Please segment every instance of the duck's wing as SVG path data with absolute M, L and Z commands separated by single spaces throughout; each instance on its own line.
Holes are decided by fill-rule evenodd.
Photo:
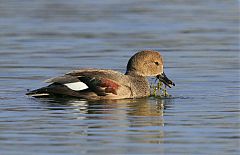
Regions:
M 55 82 L 63 84 L 72 82 L 76 82 L 79 81 L 79 77 L 84 77 L 99 78 L 103 78 L 115 80 L 124 77 L 122 76 L 124 75 L 119 72 L 111 70 L 97 69 L 81 69 L 79 70 L 74 70 L 65 74 L 64 76 L 60 76 L 52 78 L 45 80 L 46 83 L 53 83 Z M 119 80 L 120 83 L 123 80 Z
M 124 76 L 120 73 L 115 71 L 110 70 L 106 70 L 88 69 L 89 70 L 83 69 L 85 70 L 75 70 L 68 73 L 63 76 L 61 76 L 49 79 L 44 82 L 51 83 L 49 86 L 43 88 L 37 89 L 42 91 L 37 91 L 43 93 L 59 94 L 74 96 L 81 97 L 85 98 L 84 97 L 88 95 L 85 93 L 91 93 L 91 95 L 101 96 L 105 96 L 110 94 L 117 95 L 117 90 L 121 87 L 122 81 L 123 80 L 119 80 Z M 36 94 L 36 89 L 35 91 L 31 91 Z

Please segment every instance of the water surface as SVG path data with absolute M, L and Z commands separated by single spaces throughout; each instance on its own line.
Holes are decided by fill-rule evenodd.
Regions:
M 80 154 L 216 154 L 239 155 L 239 89 L 240 85 L 239 42 L 239 14 L 237 1 L 213 0 L 190 1 L 186 0 L 179 1 L 175 0 L 163 1 L 151 0 L 147 1 L 141 0 L 119 0 L 87 1 L 67 0 L 35 1 L 25 0 L 20 2 L 16 0 L 0 1 L 0 103 L 0 146 L 1 154 L 5 155 L 24 154 L 48 155 L 59 154 L 69 155 Z M 34 89 L 45 85 L 42 81 L 53 76 L 57 76 L 74 69 L 87 67 L 115 69 L 121 72 L 125 71 L 127 61 L 135 52 L 144 49 L 160 50 L 165 59 L 165 72 L 177 85 L 169 91 L 173 98 L 167 99 L 146 98 L 142 99 L 112 101 L 92 102 L 77 99 L 57 98 L 36 99 L 25 96 L 27 89 Z

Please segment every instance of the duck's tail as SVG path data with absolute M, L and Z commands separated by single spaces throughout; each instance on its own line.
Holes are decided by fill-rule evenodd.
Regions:
M 66 86 L 61 84 L 54 83 L 49 85 L 45 87 L 44 87 L 34 90 L 27 92 L 26 95 L 34 97 L 44 97 L 59 96 L 70 96 L 74 97 L 87 98 L 84 96 L 89 95 L 94 96 L 93 93 L 84 90 L 82 91 L 75 91 L 70 89 Z
M 48 90 L 48 87 L 45 87 L 41 88 L 27 92 L 26 95 L 33 97 L 46 97 L 50 96 L 50 94 Z

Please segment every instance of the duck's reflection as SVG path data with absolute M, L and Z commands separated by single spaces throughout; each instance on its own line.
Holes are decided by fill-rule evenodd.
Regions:
M 157 143 L 161 143 L 164 136 L 163 125 L 164 127 L 164 112 L 167 106 L 171 104 L 171 99 L 144 98 L 144 99 L 115 100 L 101 101 L 90 101 L 74 99 L 59 99 L 45 100 L 47 104 L 47 108 L 53 110 L 62 110 L 66 111 L 71 114 L 71 118 L 78 120 L 84 121 L 84 124 L 89 124 L 85 130 L 87 136 L 95 136 L 99 134 L 99 132 L 106 132 L 109 136 L 118 134 L 125 137 L 125 141 L 130 142 Z
M 55 110 L 59 109 L 60 110 L 71 108 L 72 109 L 73 108 L 81 113 L 88 114 L 86 113 L 92 114 L 96 113 L 100 114 L 102 113 L 103 114 L 108 113 L 112 111 L 116 112 L 118 110 L 122 111 L 123 109 L 126 110 L 126 113 L 132 116 L 163 116 L 163 112 L 166 108 L 167 106 L 172 104 L 170 99 L 158 99 L 152 98 L 134 99 L 112 100 L 95 101 L 91 101 L 81 100 L 73 98 L 49 98 L 45 99 L 42 99 L 39 101 L 47 103 L 49 109 Z

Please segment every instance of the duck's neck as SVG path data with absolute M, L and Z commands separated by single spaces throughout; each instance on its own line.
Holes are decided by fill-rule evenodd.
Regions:
M 142 77 L 145 78 L 145 77 L 141 75 L 142 74 L 138 72 L 134 70 L 134 71 L 127 70 L 125 74 L 126 75 L 138 77 Z
M 142 75 L 135 71 L 129 71 L 127 70 L 125 74 L 125 75 L 129 76 L 134 79 L 140 81 L 141 81 L 145 84 L 148 85 L 148 80 L 146 76 L 142 76 Z

